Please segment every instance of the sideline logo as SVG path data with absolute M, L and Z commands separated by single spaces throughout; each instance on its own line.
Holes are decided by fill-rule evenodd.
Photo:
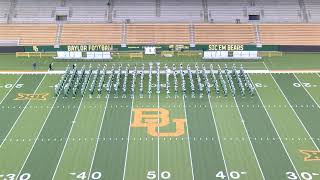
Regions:
M 303 150 L 300 150 L 300 152 L 306 155 L 304 159 L 304 161 L 320 161 L 320 151 Z
M 158 127 L 164 127 L 170 125 L 169 112 L 167 109 L 161 108 L 136 108 L 134 109 L 133 110 L 134 114 L 133 121 L 131 125 L 131 127 L 140 128 L 147 128 L 147 131 L 149 135 L 157 137 L 177 137 L 185 134 L 185 129 L 184 125 L 185 123 L 185 119 L 180 119 L 174 118 L 171 123 L 175 123 L 176 128 L 175 132 L 158 132 Z
M 49 93 L 33 94 L 19 93 L 18 93 L 16 98 L 13 100 L 35 100 L 42 101 L 47 100 L 47 95 L 48 97 Z

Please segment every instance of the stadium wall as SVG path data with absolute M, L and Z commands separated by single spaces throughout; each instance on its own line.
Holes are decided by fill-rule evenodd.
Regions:
M 258 47 L 255 45 L 197 45 L 194 47 L 190 47 L 190 45 L 156 45 L 157 52 L 166 51 L 269 51 L 292 52 L 320 52 L 320 46 L 311 46 L 299 45 L 301 46 L 293 45 L 263 45 L 262 47 Z M 5 53 L 28 52 L 46 52 L 69 51 L 79 51 L 84 52 L 97 51 L 99 52 L 104 51 L 119 52 L 117 51 L 124 52 L 142 52 L 146 46 L 155 46 L 153 45 L 130 45 L 123 47 L 120 45 L 61 45 L 58 49 L 53 46 L 0 46 L 0 53 Z

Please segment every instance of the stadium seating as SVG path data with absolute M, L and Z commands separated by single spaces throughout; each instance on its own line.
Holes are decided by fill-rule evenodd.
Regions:
M 233 1 L 217 0 L 212 1 L 208 0 L 208 5 L 209 21 L 214 22 L 230 22 L 234 23 L 238 18 L 241 22 L 248 22 L 248 19 L 246 9 L 249 3 L 245 0 L 231 0 Z
M 320 24 L 262 24 L 264 25 L 260 25 L 260 30 L 261 40 L 263 44 L 274 45 L 279 45 L 277 44 L 286 45 L 319 45 L 320 39 Z
M 113 21 L 120 22 L 122 22 L 128 19 L 132 22 L 151 22 L 155 20 L 156 18 L 156 4 L 155 0 L 138 0 L 134 1 L 128 0 L 123 0 L 119 1 L 114 1 L 113 4 Z
M 255 2 L 255 6 L 261 9 L 261 21 L 266 22 L 302 22 L 303 17 L 299 6 L 298 1 L 284 0 L 256 0 Z
M 20 45 L 54 45 L 56 36 L 57 26 L 54 24 L 48 24 L 42 25 L 44 24 L 0 24 L 0 39 L 3 40 L 15 40 L 19 41 Z
M 68 16 L 67 21 L 75 23 L 91 23 L 120 22 L 129 21 L 134 23 L 145 22 L 165 22 L 163 23 L 174 22 L 194 23 L 203 22 L 228 23 L 238 22 L 243 23 L 248 23 L 248 15 L 260 15 L 261 22 L 281 23 L 286 22 L 290 23 L 299 22 L 304 22 L 306 16 L 312 22 L 320 22 L 320 5 L 318 0 L 304 0 L 299 3 L 299 1 L 285 0 L 232 0 L 228 1 L 222 0 L 137 0 L 133 1 L 129 0 L 113 0 L 108 4 L 109 0 L 45 0 L 41 1 L 33 0 L 0 0 L 0 23 L 4 23 L 9 21 L 15 23 L 54 23 L 57 15 L 62 15 L 58 13 L 60 8 L 67 12 L 62 14 Z
M 10 5 L 10 0 L 1 0 L 0 3 L 0 23 L 5 23 L 7 22 L 7 18 L 9 13 Z
M 55 11 L 56 7 L 60 5 L 60 1 L 58 0 L 43 1 L 33 0 L 16 0 L 16 5 L 12 20 L 13 22 L 20 23 L 43 23 L 54 22 L 55 20 Z
M 159 20 L 165 22 L 201 22 L 203 18 L 201 17 L 203 16 L 202 1 L 200 0 L 192 0 L 194 1 L 188 0 L 161 0 L 160 7 L 160 13 Z
M 129 26 L 128 24 L 127 37 L 127 43 L 130 44 L 189 44 L 189 28 L 188 24 L 130 24 Z
M 85 0 L 69 0 L 68 2 L 67 0 L 67 5 L 70 9 L 70 15 L 68 19 L 71 22 L 101 22 L 106 21 L 107 7 L 107 1 L 95 0 L 89 0 L 91 1 Z
M 84 44 L 120 44 L 121 42 L 121 27 L 123 27 L 119 24 L 65 24 L 63 28 L 62 34 L 61 37 L 61 44 L 68 45 L 75 44 L 79 45 Z
M 255 44 L 256 40 L 255 39 L 254 28 L 252 25 L 248 24 L 195 24 L 195 43 L 198 44 Z
M 320 22 L 320 4 L 318 0 L 305 0 L 305 3 L 307 11 L 308 17 L 310 22 Z

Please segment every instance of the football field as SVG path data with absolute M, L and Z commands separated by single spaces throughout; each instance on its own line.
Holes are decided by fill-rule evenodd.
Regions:
M 320 179 L 320 76 L 319 72 L 298 70 L 294 71 L 269 70 L 265 64 L 254 62 L 252 66 L 243 66 L 250 70 L 261 69 L 266 71 L 248 73 L 255 88 L 254 95 L 241 96 L 236 84 L 236 96 L 217 94 L 213 90 L 210 94 L 197 92 L 182 94 L 179 88 L 179 93 L 168 96 L 165 92 L 165 76 L 160 75 L 161 93 L 156 93 L 156 87 L 152 86 L 152 95 L 139 95 L 139 75 L 137 80 L 136 91 L 133 97 L 129 92 L 117 94 L 112 90 L 110 94 L 103 90 L 102 95 L 86 93 L 83 97 L 79 95 L 75 97 L 54 96 L 54 85 L 60 80 L 61 74 L 47 73 L 32 74 L 27 72 L 0 74 L 0 180 L 75 180 L 79 179 L 102 180 L 233 180 L 303 180 Z M 129 88 L 133 77 L 129 75 L 127 81 Z M 150 81 L 156 83 L 158 78 L 154 75 Z M 144 81 L 148 85 L 149 78 L 146 73 Z M 120 85 L 124 84 L 124 78 L 121 74 Z M 168 79 L 174 85 L 174 77 Z M 188 89 L 190 79 L 186 79 Z M 90 78 L 90 85 L 94 78 Z M 201 75 L 202 82 L 205 78 Z M 176 76 L 180 82 L 180 76 Z

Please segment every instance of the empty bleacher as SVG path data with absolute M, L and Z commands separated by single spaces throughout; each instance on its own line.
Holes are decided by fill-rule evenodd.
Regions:
M 126 27 L 128 27 L 127 32 L 127 43 L 130 44 L 185 44 L 189 44 L 189 28 L 188 24 L 131 24 Z
M 10 5 L 10 0 L 0 0 L 0 23 L 5 23 L 7 22 L 7 18 L 9 13 Z
M 247 0 L 208 0 L 208 5 L 209 21 L 214 22 L 230 22 L 234 23 L 238 18 L 241 22 L 248 22 L 247 10 L 248 2 Z
M 195 29 L 195 43 L 198 44 L 255 44 L 256 40 L 255 39 L 254 28 L 252 25 L 248 24 L 196 24 L 194 25 Z
M 158 20 L 165 22 L 201 22 L 203 18 L 203 15 L 202 0 L 160 0 L 160 12 Z
M 73 23 L 93 23 L 120 22 L 129 21 L 135 23 L 145 22 L 152 23 L 157 22 L 168 23 L 172 22 L 187 23 L 209 22 L 218 23 L 235 23 L 237 19 L 242 23 L 248 23 L 248 14 L 260 15 L 261 22 L 268 23 L 286 23 L 303 22 L 308 18 L 312 22 L 320 22 L 320 1 L 316 0 L 231 0 L 227 1 L 223 0 L 127 0 L 68 0 L 45 0 L 41 1 L 35 0 L 0 0 L 0 23 L 4 23 L 9 21 L 9 23 L 54 23 L 56 18 L 57 12 L 62 8 L 64 12 L 62 16 L 67 15 L 67 21 Z
M 0 24 L 0 39 L 2 40 L 15 41 L 15 40 L 19 41 L 20 46 L 21 45 L 54 45 L 56 35 L 57 27 L 55 24 L 4 24 Z
M 255 6 L 261 9 L 261 21 L 266 22 L 283 22 L 281 23 L 288 22 L 302 22 L 303 20 L 303 15 L 299 5 L 298 0 L 255 0 Z
M 272 45 L 318 45 L 320 44 L 320 24 L 262 24 L 264 25 L 260 25 L 260 32 L 261 40 L 263 44 Z
M 106 21 L 106 16 L 108 8 L 106 0 L 102 1 L 103 0 L 69 0 L 68 2 L 67 0 L 67 5 L 70 9 L 70 14 L 68 18 L 69 22 L 101 22 Z
M 114 1 L 113 2 L 113 20 L 117 22 L 122 22 L 128 19 L 132 22 L 151 22 L 155 20 L 156 18 L 156 1 L 154 0 L 137 0 L 133 1 L 131 0 L 116 0 Z
M 55 20 L 55 11 L 56 7 L 60 5 L 60 1 L 58 0 L 43 1 L 33 0 L 16 0 L 15 10 L 13 15 L 12 21 L 18 23 L 45 23 L 54 22 Z
M 308 17 L 310 22 L 320 22 L 320 4 L 319 0 L 305 0 L 305 4 L 307 11 Z
M 121 24 L 65 24 L 62 31 L 61 37 L 61 41 L 60 41 L 62 45 L 72 45 L 93 44 L 95 45 L 100 44 L 120 44 L 121 42 L 121 28 L 122 28 Z

